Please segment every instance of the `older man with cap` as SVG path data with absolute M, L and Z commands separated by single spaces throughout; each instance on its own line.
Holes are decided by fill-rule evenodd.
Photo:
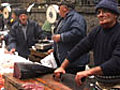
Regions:
M 26 10 L 24 9 L 23 9 L 19 10 L 18 18 L 20 19 L 13 25 L 11 31 L 10 29 L 9 38 L 9 44 L 8 46 L 10 51 L 7 53 L 15 53 L 13 52 L 17 51 L 19 55 L 25 58 L 28 58 L 29 53 L 30 55 L 29 47 L 30 49 L 32 45 L 33 46 L 38 40 L 39 39 L 43 36 L 41 36 L 42 32 L 41 27 L 34 21 L 28 19 L 28 14 Z
M 61 68 L 56 69 L 54 73 L 57 79 L 58 78 L 60 77 L 60 73 L 65 73 L 65 68 L 70 64 L 68 63 L 73 63 L 76 59 L 77 58 L 81 56 L 91 50 L 93 50 L 94 54 L 94 61 L 95 67 L 92 68 L 88 70 L 80 72 L 77 73 L 75 79 L 77 84 L 79 85 L 83 84 L 82 83 L 83 78 L 93 75 L 96 75 L 97 80 L 100 81 L 100 79 L 103 79 L 104 82 L 109 83 L 115 84 L 120 83 L 120 80 L 116 80 L 116 79 L 120 79 L 120 25 L 117 20 L 118 16 L 120 13 L 120 12 L 117 5 L 118 5 L 116 0 L 101 0 L 96 6 L 96 11 L 98 20 L 100 25 L 96 27 L 90 32 L 88 36 L 83 39 L 72 49 L 68 55 L 68 56 L 64 61 L 60 67 Z M 108 81 L 105 80 L 108 79 Z
M 54 41 L 54 54 L 58 67 L 59 67 L 64 60 L 65 58 L 73 47 L 84 37 L 86 36 L 86 22 L 82 15 L 81 15 L 74 10 L 75 6 L 75 0 L 62 0 L 64 1 L 60 2 L 59 11 L 60 19 L 59 19 L 55 29 L 54 30 L 54 36 L 53 34 L 52 38 Z M 67 73 L 77 74 L 76 73 L 76 72 L 85 70 L 85 66 L 88 62 L 88 55 L 85 55 L 79 58 L 78 56 L 77 60 L 78 58 L 77 62 L 72 63 L 67 69 Z

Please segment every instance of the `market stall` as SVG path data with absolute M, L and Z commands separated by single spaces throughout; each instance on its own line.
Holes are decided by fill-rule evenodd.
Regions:
M 54 80 L 52 76 L 54 75 L 50 74 L 40 75 L 40 77 L 37 77 L 25 79 L 21 79 L 13 77 L 14 69 L 14 63 L 34 63 L 36 62 L 32 62 L 28 60 L 25 60 L 27 59 L 21 57 L 17 55 L 13 55 L 7 54 L 4 53 L 4 48 L 0 48 L 0 89 L 5 88 L 7 90 L 15 90 L 26 89 L 23 86 L 23 85 L 28 84 L 28 86 L 30 85 L 34 87 L 35 88 L 39 88 L 34 90 L 39 90 L 40 87 L 40 90 L 49 90 L 53 89 L 58 90 L 56 89 L 65 90 L 71 90 L 70 88 L 61 83 Z M 33 73 L 32 71 L 31 73 Z
M 4 79 L 2 77 L 3 74 L 8 73 L 13 73 L 14 63 L 17 62 L 31 62 L 27 60 L 26 59 L 21 57 L 17 55 L 13 55 L 7 54 L 4 53 L 4 48 L 0 48 L 0 89 L 4 87 Z

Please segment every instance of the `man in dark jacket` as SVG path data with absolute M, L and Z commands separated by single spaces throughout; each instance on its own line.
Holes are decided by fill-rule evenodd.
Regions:
M 17 51 L 19 55 L 25 58 L 28 58 L 28 56 L 30 53 L 29 47 L 30 49 L 32 45 L 33 46 L 38 40 L 39 39 L 41 38 L 42 31 L 40 26 L 35 22 L 28 19 L 28 12 L 27 14 L 26 10 L 19 10 L 19 16 L 18 14 L 19 18 L 19 19 L 12 27 L 12 28 L 9 33 L 9 49 L 10 49 L 9 53 L 15 53 L 13 52 Z
M 98 5 L 97 3 L 96 10 L 97 16 L 99 20 L 99 24 L 101 24 L 95 28 L 90 32 L 88 36 L 81 40 L 71 51 L 68 56 L 64 61 L 60 67 L 61 68 L 56 69 L 54 73 L 57 79 L 58 77 L 59 79 L 60 73 L 65 73 L 65 70 L 64 70 L 68 65 L 69 63 L 73 63 L 75 59 L 76 61 L 78 57 L 79 57 L 91 50 L 93 50 L 94 54 L 94 59 L 95 67 L 85 71 L 79 72 L 76 75 L 75 79 L 78 85 L 81 85 L 82 83 L 82 78 L 87 77 L 92 75 L 96 75 L 97 76 L 101 75 L 101 77 L 112 78 L 114 78 L 120 75 L 120 25 L 117 21 L 118 16 L 120 13 L 119 9 L 118 9 L 116 0 L 102 0 Z
M 75 4 L 75 0 L 65 0 L 60 3 L 59 12 L 59 14 L 61 17 L 59 20 L 57 25 L 56 25 L 54 36 L 53 34 L 52 38 L 54 41 L 54 55 L 58 66 L 60 66 L 62 62 L 63 62 L 65 58 L 73 47 L 84 37 L 86 36 L 86 22 L 84 18 L 78 13 L 74 10 L 75 7 L 74 2 Z M 78 61 L 73 63 L 70 65 L 71 66 L 67 68 L 67 72 L 69 73 L 76 74 L 76 72 L 85 70 L 85 66 L 88 62 L 88 55 L 85 55 L 79 58 L 78 56 L 77 60 Z

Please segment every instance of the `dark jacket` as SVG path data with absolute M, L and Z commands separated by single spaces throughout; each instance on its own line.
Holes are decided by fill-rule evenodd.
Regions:
M 2 19 L 4 19 L 2 14 L 0 14 L 0 30 L 3 31 L 4 27 L 4 20 Z
M 84 18 L 79 14 L 75 11 L 74 10 L 70 11 L 64 19 L 62 17 L 58 22 L 58 23 L 55 29 L 55 34 L 59 34 L 61 35 L 61 39 L 60 42 L 56 43 L 54 43 L 54 49 L 56 53 L 56 57 L 58 58 L 60 65 L 63 62 L 66 57 L 68 53 L 82 38 L 86 36 L 86 22 Z M 80 65 L 86 65 L 84 64 L 88 63 L 88 56 L 86 55 L 82 56 L 84 57 L 78 58 L 76 59 L 79 61 L 72 63 L 75 65 L 73 66 Z M 60 26 L 57 26 L 59 25 L 62 20 L 62 22 Z
M 93 30 L 92 31 L 88 36 L 79 42 L 79 44 L 73 49 L 72 50 L 69 54 L 68 59 L 71 63 L 75 61 L 74 60 L 80 56 L 86 53 L 91 50 L 93 50 L 94 54 L 94 58 L 95 66 L 99 66 L 101 67 L 104 74 L 105 75 L 115 75 L 119 74 L 120 76 L 120 25 L 118 22 L 115 26 L 109 29 L 105 30 L 100 26 L 97 27 Z
M 15 23 L 12 27 L 12 28 L 9 33 L 9 49 L 14 48 L 16 48 L 17 51 L 20 56 L 27 58 L 30 53 L 29 48 L 31 48 L 31 46 L 33 46 L 38 40 L 39 39 L 41 38 L 42 31 L 40 27 L 36 22 L 28 20 L 28 22 L 26 34 L 27 40 L 25 40 L 25 37 L 21 26 L 19 22 L 19 21 Z

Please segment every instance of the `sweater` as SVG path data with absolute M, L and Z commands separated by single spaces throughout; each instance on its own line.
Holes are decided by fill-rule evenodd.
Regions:
M 73 48 L 70 53 L 69 53 L 67 58 L 70 62 L 71 63 L 77 58 L 90 51 L 91 50 L 93 50 L 94 56 L 94 60 L 95 66 L 100 66 L 102 69 L 104 75 L 119 75 L 120 73 L 120 24 L 118 23 L 115 24 L 117 25 L 113 25 L 115 26 L 109 29 L 104 30 L 106 29 L 104 29 L 100 26 L 98 26 L 91 31 L 88 36 L 81 40 L 81 42 L 80 42 L 76 45 L 77 46 Z

